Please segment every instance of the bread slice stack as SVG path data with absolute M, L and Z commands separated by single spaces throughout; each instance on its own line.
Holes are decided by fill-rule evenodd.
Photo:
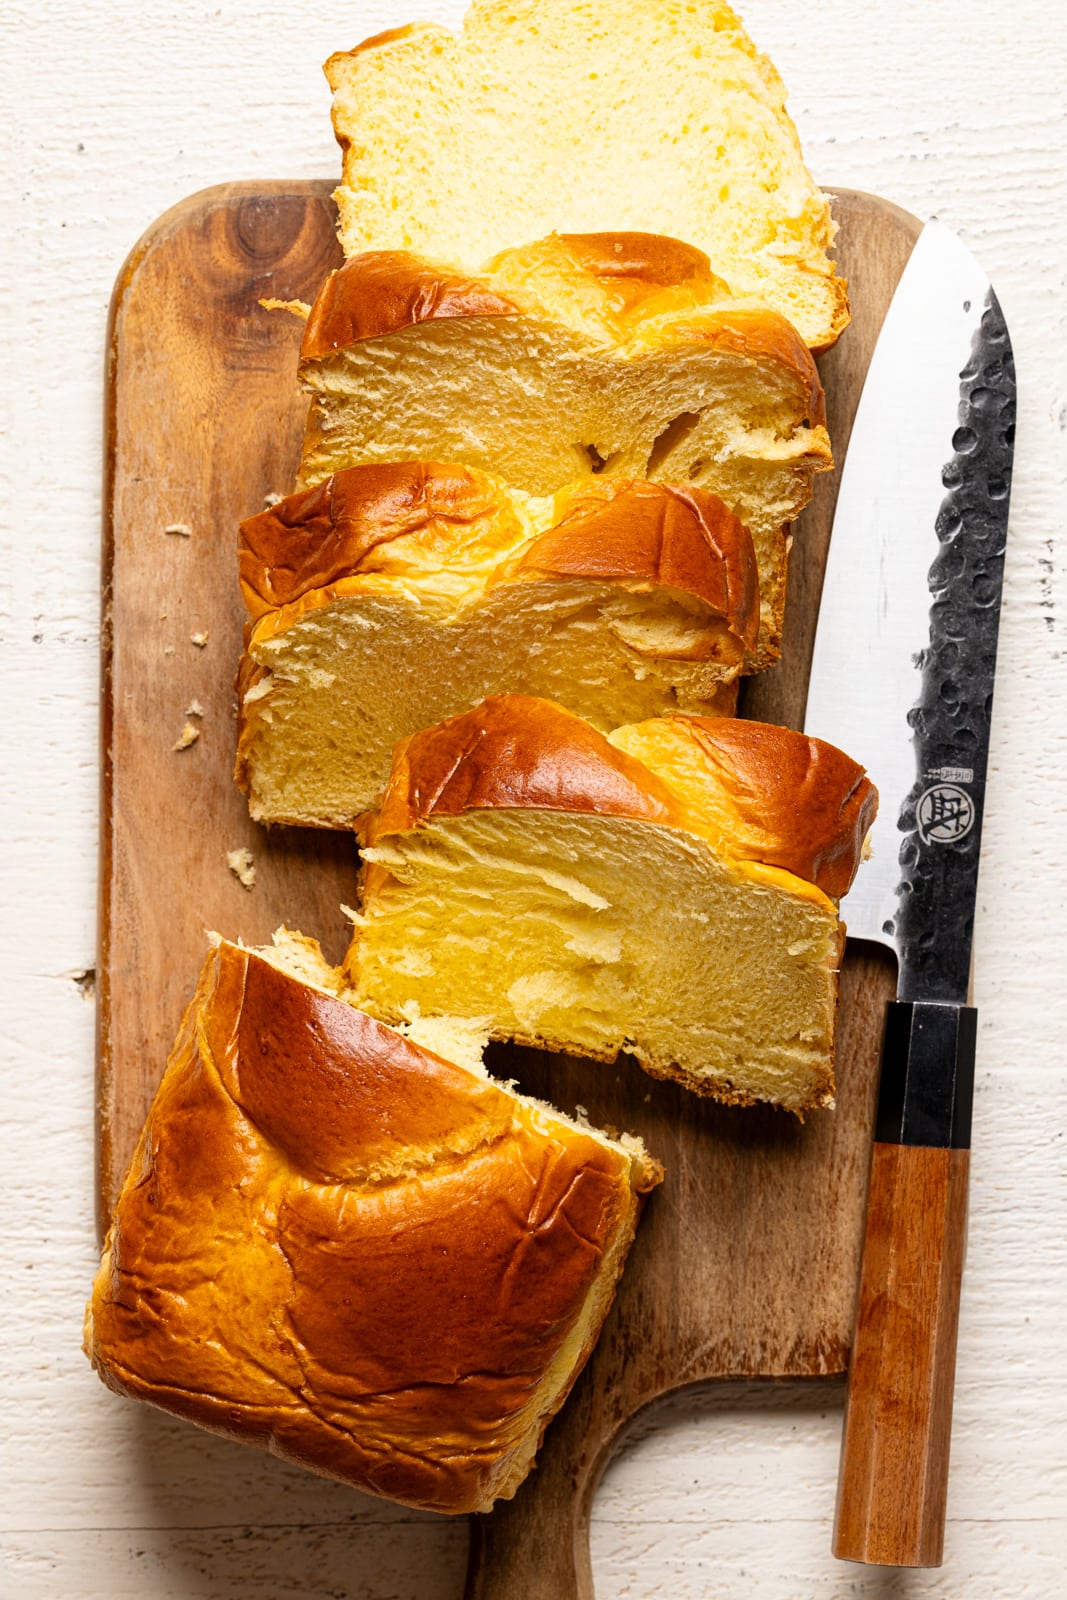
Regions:
M 108 1386 L 316 1471 L 412 1506 L 447 1512 L 481 1511 L 513 1494 L 598 1334 L 633 1236 L 642 1198 L 663 1176 L 636 1138 L 613 1139 L 489 1080 L 477 1065 L 455 1064 L 354 1009 L 334 993 L 340 983 L 313 943 L 291 935 L 258 952 L 221 941 L 206 961 L 117 1204 L 85 1321 L 85 1350 Z
M 805 171 L 780 81 L 727 6 L 628 0 L 477 0 L 458 35 L 429 24 L 393 29 L 326 63 L 344 172 L 336 194 L 345 261 L 308 308 L 300 371 L 311 400 L 297 491 L 336 485 L 352 468 L 415 462 L 442 481 L 462 466 L 489 474 L 513 509 L 535 499 L 651 479 L 678 496 L 704 491 L 750 532 L 758 575 L 758 632 L 746 639 L 740 674 L 770 667 L 781 654 L 791 523 L 810 499 L 814 477 L 833 465 L 822 389 L 811 351 L 832 345 L 848 320 L 846 290 L 827 255 L 833 233 L 828 204 Z M 653 580 L 640 603 L 642 643 L 588 617 L 558 629 L 529 588 L 466 585 L 464 594 L 420 558 L 407 604 L 408 573 L 396 568 L 392 612 L 353 597 L 383 557 L 381 551 L 333 578 L 327 551 L 305 594 L 271 608 L 245 584 L 252 628 L 240 678 L 242 737 L 237 772 L 258 821 L 342 824 L 366 801 L 372 773 L 381 784 L 392 741 L 450 713 L 486 695 L 510 692 L 550 696 L 605 730 L 650 715 L 730 712 L 726 675 L 678 671 L 679 593 Z M 292 518 L 292 544 L 304 543 L 308 502 L 287 502 L 275 523 Z M 607 578 L 643 585 L 644 558 L 634 549 Z M 349 764 L 351 783 L 323 782 L 321 764 Z M 587 629 L 587 666 L 575 669 L 574 644 Z M 623 705 L 611 682 L 627 695 L 640 683 L 642 704 Z M 599 670 L 612 653 L 621 675 Z
M 324 283 L 309 316 L 301 353 L 301 376 L 312 397 L 300 481 L 307 486 L 355 462 L 415 458 L 460 462 L 484 469 L 529 493 L 546 494 L 583 479 L 640 477 L 704 489 L 718 496 L 751 532 L 760 568 L 761 630 L 745 670 L 772 665 L 780 650 L 785 594 L 787 526 L 811 499 L 813 477 L 832 466 L 822 389 L 812 354 L 786 318 L 757 301 L 734 298 L 699 250 L 657 234 L 552 235 L 534 245 L 505 251 L 473 278 L 421 261 L 410 253 L 375 251 L 353 257 Z
M 780 78 L 722 0 L 474 0 L 459 35 L 427 23 L 391 30 L 327 61 L 335 132 L 343 150 L 342 182 L 335 192 L 346 264 L 322 292 L 309 323 L 302 374 L 314 394 L 303 482 L 391 450 L 480 466 L 536 493 L 594 470 L 690 481 L 717 492 L 752 531 L 760 559 L 765 618 L 758 666 L 768 665 L 779 645 L 785 550 L 771 538 L 807 503 L 813 474 L 831 464 L 821 391 L 808 351 L 831 347 L 848 322 L 847 290 L 828 255 L 833 235 L 829 204 L 806 170 Z
M 479 1047 L 492 1036 L 608 1060 L 627 1049 L 649 1073 L 735 1105 L 766 1101 L 800 1114 L 832 1105 L 836 978 L 844 934 L 836 908 L 856 869 L 877 800 L 859 765 L 816 739 L 733 719 L 739 675 L 771 665 L 781 650 L 790 526 L 832 458 L 814 352 L 831 346 L 848 320 L 845 286 L 833 273 L 829 206 L 805 171 L 778 77 L 720 0 L 476 0 L 458 37 L 430 24 L 394 29 L 327 63 L 344 171 L 337 197 L 346 262 L 307 307 L 300 375 L 312 402 L 295 492 L 241 526 L 240 575 L 249 617 L 239 678 L 238 777 L 257 821 L 358 829 L 364 851 L 361 900 L 343 972 L 300 935 L 255 952 L 221 941 L 205 965 L 117 1206 L 86 1324 L 86 1350 L 110 1386 L 377 1494 L 438 1511 L 484 1510 L 516 1490 L 603 1324 L 644 1197 L 663 1173 L 637 1139 L 600 1133 L 485 1077 Z

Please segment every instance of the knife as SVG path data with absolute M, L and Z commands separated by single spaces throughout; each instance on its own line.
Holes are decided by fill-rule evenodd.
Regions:
M 999 304 L 982 269 L 950 230 L 933 221 L 922 230 L 893 297 L 867 373 L 843 468 L 822 595 L 804 728 L 861 758 L 880 793 L 880 813 L 871 836 L 871 853 L 841 909 L 850 937 L 886 943 L 898 956 L 897 997 L 887 1011 L 834 1532 L 834 1554 L 843 1559 L 899 1566 L 938 1566 L 942 1561 L 957 1326 L 965 1235 L 976 1016 L 967 999 L 1014 438 L 1015 384 L 1012 349 Z

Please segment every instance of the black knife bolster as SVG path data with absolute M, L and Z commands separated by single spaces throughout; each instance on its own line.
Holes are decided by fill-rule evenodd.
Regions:
M 876 1142 L 946 1148 L 970 1148 L 977 1020 L 975 1008 L 944 1002 L 920 1001 L 891 1001 L 887 1008 L 875 1133 Z

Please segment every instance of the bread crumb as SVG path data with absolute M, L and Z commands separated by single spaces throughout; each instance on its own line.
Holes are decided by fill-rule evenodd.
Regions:
M 200 729 L 192 722 L 187 720 L 178 739 L 173 747 L 173 751 L 181 751 L 187 749 L 200 738 Z
M 165 534 L 191 538 L 192 534 L 192 529 L 188 524 L 182 523 L 173 523 L 166 526 L 163 530 Z
M 258 303 L 264 309 L 270 311 L 280 310 L 287 311 L 305 321 L 310 317 L 311 304 L 298 299 L 285 300 L 274 298 L 261 298 Z
M 201 649 L 205 647 L 208 641 L 208 631 L 198 631 L 190 634 L 190 639 L 193 644 Z
M 190 703 L 186 709 L 186 717 L 204 718 L 204 709 L 199 700 L 194 698 Z
M 226 861 L 229 869 L 245 889 L 251 890 L 255 882 L 255 870 L 252 853 L 246 846 L 227 852 Z
M 280 503 L 284 497 L 280 493 L 271 492 L 264 496 L 264 504 L 265 508 L 270 509 Z
M 68 976 L 84 999 L 92 1000 L 95 994 L 96 980 L 96 970 L 94 966 L 69 973 Z

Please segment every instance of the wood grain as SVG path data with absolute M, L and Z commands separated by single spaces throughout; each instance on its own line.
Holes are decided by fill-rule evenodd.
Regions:
M 258 309 L 260 296 L 309 298 L 337 254 L 325 184 L 232 185 L 197 196 L 163 218 L 137 249 L 119 282 L 112 309 L 105 551 L 104 776 L 100 951 L 99 1126 L 101 1218 L 106 1218 L 202 958 L 207 927 L 259 943 L 282 920 L 318 936 L 335 956 L 345 939 L 340 902 L 351 899 L 354 859 L 346 837 L 255 827 L 230 777 L 234 739 L 233 679 L 243 618 L 234 575 L 236 522 L 291 485 L 304 411 L 294 381 L 299 324 Z M 590 1595 L 588 1511 L 602 1467 L 632 1418 L 660 1396 L 706 1379 L 839 1373 L 846 1365 L 857 1276 L 882 1011 L 896 976 L 886 952 L 858 947 L 848 951 L 842 972 L 837 1111 L 804 1123 L 767 1108 L 729 1111 L 648 1079 L 624 1059 L 612 1067 L 500 1047 L 494 1066 L 568 1112 L 581 1103 L 597 1123 L 635 1129 L 668 1167 L 668 1181 L 652 1200 L 605 1333 L 563 1412 L 547 1433 L 538 1469 L 512 1502 L 475 1521 L 468 1595 L 479 1600 L 553 1600 Z M 862 379 L 889 298 L 919 229 L 913 218 L 872 197 L 844 191 L 838 198 L 839 256 L 852 284 L 855 323 L 822 363 L 836 454 L 841 461 Z M 838 478 L 823 480 L 796 534 L 783 664 L 745 687 L 745 713 L 795 725 L 802 719 L 810 652 Z M 257 882 L 247 891 L 226 868 L 226 853 L 243 845 L 253 852 Z M 194 698 L 203 707 L 199 739 L 185 751 L 173 750 Z
M 235 583 L 238 520 L 262 508 L 267 493 L 289 492 L 298 457 L 300 408 L 294 382 L 301 323 L 258 307 L 260 297 L 310 297 L 338 257 L 327 185 L 276 183 L 211 189 L 165 214 L 137 246 L 118 280 L 110 315 L 103 594 L 102 843 L 98 981 L 99 1217 L 107 1218 L 204 953 L 209 928 L 262 943 L 285 918 L 317 931 L 338 955 L 344 943 L 339 901 L 352 895 L 353 845 L 343 836 L 257 829 L 232 779 L 236 709 L 233 687 L 245 612 Z M 253 852 L 256 886 L 245 890 L 227 867 L 227 853 L 243 847 Z M 173 748 L 190 720 L 200 736 L 182 752 Z
M 939 1566 L 942 1561 L 960 1289 L 966 1234 L 969 1150 L 874 1143 L 854 1345 L 852 1355 L 833 1550 L 840 1559 L 912 1567 Z

